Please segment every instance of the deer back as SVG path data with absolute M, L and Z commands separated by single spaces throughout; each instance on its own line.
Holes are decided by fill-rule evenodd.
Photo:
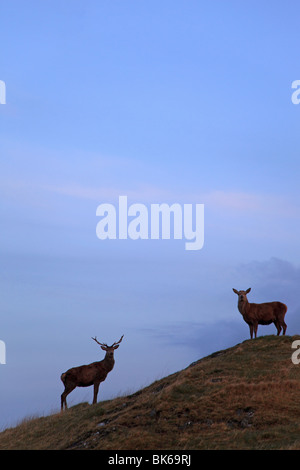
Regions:
M 258 303 L 249 303 L 245 307 L 243 314 L 244 319 L 255 320 L 260 323 L 270 324 L 275 321 L 286 313 L 287 308 L 284 303 L 279 302 L 275 301 L 273 302 L 269 302 L 257 304 Z
M 65 374 L 64 381 L 69 381 L 79 386 L 88 386 L 93 384 L 96 382 L 101 382 L 105 380 L 109 372 L 113 369 L 114 363 L 110 363 L 104 360 L 85 365 L 74 367 L 68 370 Z

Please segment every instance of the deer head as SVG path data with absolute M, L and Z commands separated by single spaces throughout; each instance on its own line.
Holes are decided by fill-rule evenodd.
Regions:
M 241 302 L 247 302 L 247 295 L 251 290 L 251 288 L 249 288 L 245 291 L 243 290 L 237 291 L 237 290 L 233 288 L 234 294 L 235 292 L 238 296 L 238 301 Z
M 92 338 L 96 343 L 100 345 L 102 350 L 106 351 L 106 357 L 110 359 L 113 359 L 114 355 L 114 350 L 118 348 L 122 340 L 124 335 L 122 335 L 122 336 L 118 342 L 114 342 L 111 346 L 109 346 L 105 343 L 100 343 L 97 339 L 96 337 Z

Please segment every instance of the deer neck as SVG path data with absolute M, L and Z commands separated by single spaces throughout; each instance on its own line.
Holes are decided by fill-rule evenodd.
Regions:
M 247 299 L 242 301 L 239 300 L 238 303 L 238 309 L 242 315 L 244 315 L 248 312 L 249 308 L 249 303 Z
M 102 364 L 108 372 L 112 370 L 114 366 L 115 362 L 114 357 L 109 357 L 107 353 L 104 359 L 103 358 Z

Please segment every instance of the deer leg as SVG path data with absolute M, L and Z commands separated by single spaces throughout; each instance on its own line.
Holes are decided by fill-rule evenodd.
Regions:
M 254 327 L 254 333 L 256 339 L 257 335 L 258 324 L 256 324 L 258 323 L 254 324 L 253 329 Z
M 253 325 L 251 324 L 249 324 L 250 333 L 250 337 L 252 340 L 253 336 Z
M 63 411 L 63 405 L 65 405 L 65 409 L 67 409 L 67 403 L 66 398 L 69 393 L 75 388 L 76 388 L 76 385 L 72 384 L 67 384 L 66 386 L 65 384 L 65 389 L 63 393 L 61 395 L 61 411 Z
M 97 399 L 98 391 L 100 383 L 94 383 L 94 389 L 93 404 L 96 404 L 97 403 Z
M 61 412 L 63 412 L 63 409 L 65 405 L 65 411 L 68 407 L 67 408 L 67 403 L 66 399 L 67 393 L 64 391 L 61 396 Z
M 285 335 L 287 327 L 286 323 L 284 321 L 282 322 L 283 326 L 283 335 Z
M 275 325 L 277 329 L 277 336 L 279 336 L 282 328 L 280 324 L 277 322 L 276 321 Z

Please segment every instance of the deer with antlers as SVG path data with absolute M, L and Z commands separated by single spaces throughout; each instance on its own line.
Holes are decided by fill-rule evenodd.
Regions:
M 110 346 L 104 343 L 100 343 L 96 338 L 92 338 L 96 343 L 100 345 L 102 350 L 106 351 L 105 358 L 101 361 L 89 364 L 71 368 L 61 375 L 61 379 L 65 387 L 65 389 L 61 396 L 61 411 L 63 411 L 63 407 L 67 408 L 67 403 L 66 398 L 69 393 L 77 387 L 85 387 L 94 385 L 93 405 L 97 403 L 97 396 L 100 383 L 106 379 L 108 373 L 113 369 L 115 361 L 114 358 L 114 350 L 118 348 L 124 336 L 123 334 L 119 341 L 114 343 Z

